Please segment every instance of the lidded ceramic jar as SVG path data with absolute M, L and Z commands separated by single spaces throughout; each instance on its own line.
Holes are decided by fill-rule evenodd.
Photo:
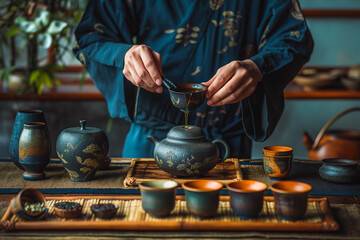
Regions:
M 56 144 L 56 148 L 57 154 L 61 162 L 69 174 L 71 179 L 76 182 L 80 182 L 92 180 L 95 176 L 95 172 L 102 166 L 106 164 L 106 160 L 109 148 L 109 143 L 105 132 L 98 128 L 86 126 L 86 120 L 80 120 L 81 127 L 74 127 L 63 130 L 58 137 Z

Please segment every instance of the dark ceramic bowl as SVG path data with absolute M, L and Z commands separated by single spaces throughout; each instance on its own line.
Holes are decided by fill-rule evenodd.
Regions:
M 360 90 L 360 79 L 356 79 L 348 78 L 343 77 L 342 79 L 341 77 L 341 81 L 345 88 L 349 90 L 354 91 Z
M 293 154 L 293 148 L 285 146 L 266 146 L 268 147 L 263 147 L 263 154 L 267 156 L 288 156 Z
M 230 201 L 230 205 L 233 211 L 241 218 L 252 218 L 257 216 L 261 211 L 263 207 L 263 200 L 264 192 L 267 188 L 267 185 L 261 182 L 252 180 L 241 180 L 243 181 L 238 181 L 227 184 L 227 188 L 229 189 Z
M 25 209 L 25 204 L 28 203 L 30 204 L 39 203 L 43 204 L 43 206 L 46 206 L 46 202 L 45 198 L 41 192 L 36 189 L 28 188 L 19 192 L 17 196 L 11 200 L 10 207 L 11 205 L 11 212 L 14 214 L 20 215 L 20 216 L 24 217 L 29 220 L 38 220 L 44 217 L 46 213 L 49 210 L 45 207 L 40 211 L 33 212 L 27 211 Z
M 293 221 L 300 219 L 305 215 L 307 208 L 308 195 L 312 188 L 309 184 L 304 183 L 295 181 L 281 181 L 271 185 L 270 188 L 272 190 L 275 200 L 275 210 L 277 214 L 286 220 Z
M 176 190 L 178 185 L 175 181 L 163 180 L 155 180 L 153 181 L 149 181 L 141 183 L 139 185 L 141 193 L 142 206 L 144 210 L 148 214 L 153 217 L 165 217 L 169 215 L 175 206 L 175 202 Z
M 292 161 L 293 155 L 283 156 L 268 156 L 264 154 L 263 155 L 263 165 L 264 171 L 266 175 L 273 179 L 279 179 L 284 178 L 288 176 L 291 170 Z
M 79 203 L 73 202 L 59 202 L 55 204 L 54 205 L 54 209 L 55 213 L 58 217 L 65 218 L 69 218 L 69 219 L 73 218 L 77 218 L 81 216 L 82 207 Z
M 208 88 L 204 85 L 196 83 L 180 83 L 176 85 L 180 89 L 176 91 L 169 89 L 171 101 L 173 105 L 183 111 L 187 111 L 186 110 L 187 107 L 189 112 L 195 109 L 203 104 L 205 100 L 205 94 Z
M 111 203 L 107 203 L 105 204 L 93 204 L 91 207 L 92 212 L 94 213 L 95 217 L 105 219 L 109 219 L 113 217 L 117 212 L 118 208 L 119 207 Z
M 224 185 L 216 181 L 208 180 L 191 180 L 181 184 L 185 191 L 185 196 L 187 208 L 191 213 L 197 217 L 202 218 L 206 218 L 211 217 L 216 215 L 219 203 L 219 198 L 220 192 L 223 186 Z
M 352 183 L 359 182 L 360 180 L 360 173 L 359 162 L 355 160 L 346 159 L 338 158 L 329 158 L 327 159 L 323 159 L 322 161 L 322 165 L 319 169 L 319 173 L 321 178 L 328 181 L 338 183 Z

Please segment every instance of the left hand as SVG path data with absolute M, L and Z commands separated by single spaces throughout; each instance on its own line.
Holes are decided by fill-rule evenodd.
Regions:
M 208 99 L 207 104 L 210 106 L 219 106 L 229 104 L 236 103 L 251 95 L 255 90 L 258 82 L 262 80 L 262 74 L 257 66 L 253 61 L 249 60 L 242 61 L 233 61 L 222 67 L 218 69 L 215 75 L 208 81 L 201 83 L 208 87 L 206 95 Z

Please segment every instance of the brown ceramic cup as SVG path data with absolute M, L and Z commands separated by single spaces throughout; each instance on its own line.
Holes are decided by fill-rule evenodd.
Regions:
M 310 185 L 302 182 L 292 181 L 281 181 L 271 185 L 270 188 L 273 193 L 275 201 L 275 209 L 276 213 L 282 217 L 283 219 L 291 221 L 295 221 L 302 218 L 305 214 L 307 209 L 308 195 L 312 188 Z
M 46 207 L 46 201 L 44 196 L 41 192 L 36 189 L 30 188 L 26 188 L 19 192 L 17 196 L 11 200 L 10 204 L 12 213 L 24 217 L 29 220 L 35 220 L 40 219 L 45 216 L 46 212 L 48 211 Z M 26 210 L 26 206 L 27 202 L 29 204 L 34 204 L 38 203 L 43 204 L 44 208 L 40 211 L 28 211 Z
M 219 182 L 211 180 L 191 180 L 181 184 L 185 191 L 185 196 L 187 208 L 192 214 L 199 218 L 208 218 L 216 215 L 219 203 L 219 198 L 220 192 L 223 186 L 223 184 Z
M 268 147 L 263 147 L 263 154 L 267 156 L 288 156 L 293 154 L 293 148 L 285 146 L 266 146 Z
M 261 182 L 252 180 L 241 180 L 243 181 L 238 181 L 227 184 L 227 187 L 229 191 L 230 201 L 230 205 L 233 211 L 241 218 L 252 218 L 257 216 L 261 211 L 263 207 L 263 200 L 264 192 L 267 188 L 267 185 Z
M 281 156 L 270 156 L 263 154 L 263 168 L 266 175 L 273 179 L 279 179 L 284 178 L 290 174 L 292 163 L 293 155 Z

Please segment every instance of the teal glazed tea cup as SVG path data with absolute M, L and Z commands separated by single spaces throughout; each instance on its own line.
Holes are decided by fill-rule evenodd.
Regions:
M 216 215 L 219 203 L 219 198 L 220 192 L 223 186 L 224 185 L 216 181 L 208 180 L 191 180 L 181 184 L 185 191 L 185 195 L 186 203 L 188 211 L 194 215 L 199 218 L 208 218 Z
M 229 191 L 230 201 L 230 205 L 233 211 L 241 218 L 253 218 L 257 216 L 262 210 L 263 206 L 263 200 L 264 192 L 267 188 L 266 184 L 258 181 L 250 180 L 241 180 L 243 181 L 238 181 L 227 184 L 227 187 Z
M 144 182 L 139 184 L 141 195 L 142 207 L 146 213 L 148 213 L 151 217 L 155 217 L 159 218 L 168 216 L 175 207 L 175 202 L 176 190 L 178 185 L 175 181 L 165 180 L 156 180 Z
M 290 221 L 295 221 L 302 218 L 305 214 L 307 210 L 308 198 L 309 192 L 313 189 L 310 185 L 302 182 L 292 181 L 281 181 L 271 185 L 270 188 L 273 193 L 275 201 L 275 212 L 279 215 L 284 219 Z

